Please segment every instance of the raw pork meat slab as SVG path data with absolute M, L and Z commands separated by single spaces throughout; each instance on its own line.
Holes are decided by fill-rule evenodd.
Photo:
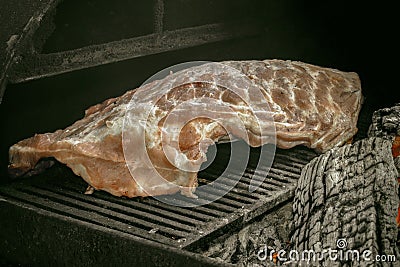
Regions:
M 65 164 L 97 190 L 104 190 L 114 195 L 131 197 L 180 193 L 191 197 L 197 185 L 197 169 L 205 159 L 205 153 L 210 142 L 217 142 L 231 134 L 246 141 L 250 146 L 260 146 L 266 143 L 274 143 L 281 148 L 290 148 L 301 144 L 322 152 L 343 144 L 357 132 L 356 124 L 362 101 L 360 80 L 356 73 L 321 67 L 300 62 L 276 60 L 262 61 L 228 61 L 220 63 L 222 71 L 218 77 L 206 70 L 211 64 L 206 64 L 181 71 L 128 92 L 121 96 L 107 100 L 86 110 L 84 118 L 63 130 L 58 130 L 53 133 L 37 134 L 12 146 L 9 151 L 10 162 L 9 166 L 10 176 L 30 175 L 41 158 L 52 157 Z M 181 158 L 189 162 L 194 162 L 195 168 L 190 171 L 179 169 L 171 163 L 164 151 L 161 135 L 164 128 L 163 123 L 171 112 L 183 102 L 190 100 L 200 108 L 205 99 L 211 100 L 232 111 L 214 114 L 222 114 L 216 119 L 200 117 L 188 122 L 176 132 L 168 132 L 179 137 L 179 150 L 176 159 Z M 145 149 L 154 169 L 165 179 L 161 182 L 151 176 L 133 177 L 124 153 L 123 140 L 123 126 L 127 108 L 133 103 L 134 108 L 155 103 L 151 115 L 146 121 L 145 130 L 129 139 L 144 138 L 146 142 Z M 224 83 L 239 86 L 231 68 L 247 77 L 254 87 L 259 89 L 262 97 L 256 97 L 245 88 L 239 88 L 240 94 L 236 94 L 226 87 L 216 84 L 194 81 L 190 73 L 196 73 L 207 81 L 217 78 Z M 181 81 L 179 86 L 172 88 L 166 93 L 157 89 L 159 84 L 173 78 Z M 258 117 L 251 111 L 252 105 L 257 105 L 262 102 L 269 106 L 268 115 Z M 146 175 L 148 166 L 140 162 L 133 162 L 136 173 Z M 235 132 L 235 127 L 222 127 L 225 122 L 230 126 L 239 123 L 245 127 L 245 134 Z M 141 120 L 142 113 L 138 112 L 131 115 L 132 119 Z M 139 186 L 135 180 L 139 178 L 146 183 Z M 145 127 L 139 123 L 131 129 Z M 176 124 L 182 123 L 175 119 Z M 133 142 L 132 146 L 139 145 Z

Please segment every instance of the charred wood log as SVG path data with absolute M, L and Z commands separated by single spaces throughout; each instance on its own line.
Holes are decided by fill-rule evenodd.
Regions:
M 368 136 L 373 137 L 380 137 L 389 140 L 393 142 L 392 149 L 392 153 L 395 160 L 395 164 L 398 171 L 400 172 L 400 157 L 398 157 L 400 154 L 400 103 L 398 103 L 392 107 L 381 109 L 374 112 L 372 119 L 372 124 L 371 124 L 368 132 Z
M 372 119 L 372 123 L 369 129 L 368 136 L 373 137 L 379 137 L 386 138 L 392 140 L 396 136 L 400 136 L 400 102 L 392 107 L 388 108 L 381 109 L 374 112 Z
M 335 148 L 313 160 L 303 168 L 296 191 L 293 206 L 294 215 L 291 233 L 291 241 L 294 249 L 300 252 L 312 249 L 316 253 L 321 253 L 325 250 L 359 251 L 360 255 L 367 250 L 371 251 L 371 259 L 377 255 L 394 255 L 399 260 L 399 252 L 396 246 L 396 239 L 398 231 L 395 219 L 397 213 L 398 201 L 397 193 L 398 189 L 396 180 L 398 176 L 390 149 L 391 145 L 390 141 L 379 138 L 368 138 L 340 148 Z M 375 266 L 373 261 L 365 261 L 360 257 L 360 261 L 340 257 L 334 262 L 329 258 L 325 257 L 319 263 L 325 266 Z M 396 262 L 388 263 L 383 266 L 396 266 Z
M 372 119 L 372 123 L 370 126 L 368 134 L 371 137 L 379 137 L 390 140 L 392 143 L 392 154 L 394 158 L 394 162 L 398 172 L 400 173 L 400 109 L 400 103 L 398 103 L 392 107 L 381 109 L 374 112 Z M 400 227 L 400 202 L 399 202 L 397 218 L 396 219 L 398 227 Z M 396 245 L 400 246 L 400 231 L 397 239 L 398 244 Z M 398 177 L 399 189 L 399 199 L 400 201 L 400 182 L 400 177 Z

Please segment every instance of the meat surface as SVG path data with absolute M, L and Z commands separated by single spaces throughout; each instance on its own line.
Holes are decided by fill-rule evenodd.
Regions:
M 104 190 L 114 195 L 131 197 L 168 194 L 179 192 L 191 197 L 197 185 L 197 172 L 204 161 L 207 148 L 210 144 L 232 136 L 243 139 L 251 146 L 260 146 L 267 143 L 274 143 L 281 148 L 289 148 L 299 145 L 304 145 L 322 152 L 343 144 L 357 132 L 356 124 L 362 101 L 360 81 L 357 74 L 312 65 L 300 62 L 276 60 L 258 61 L 230 61 L 206 64 L 181 71 L 127 92 L 122 96 L 107 100 L 86 110 L 84 117 L 65 129 L 53 133 L 37 134 L 12 146 L 9 151 L 10 160 L 9 169 L 11 176 L 25 175 L 32 171 L 41 158 L 52 157 L 65 164 L 97 190 Z M 238 78 L 238 73 L 244 76 L 251 85 Z M 220 66 L 215 73 L 215 65 Z

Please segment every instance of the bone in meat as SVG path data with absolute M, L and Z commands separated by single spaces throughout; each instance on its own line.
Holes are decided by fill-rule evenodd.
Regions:
M 161 184 L 153 181 L 151 176 L 143 178 L 149 181 L 138 186 L 127 167 L 123 152 L 122 137 L 122 125 L 127 105 L 135 95 L 145 95 L 140 102 L 160 97 L 155 89 L 156 81 L 128 92 L 121 96 L 107 100 L 86 110 L 84 118 L 63 130 L 58 130 L 53 133 L 37 134 L 12 146 L 9 151 L 10 161 L 9 170 L 11 175 L 18 176 L 29 173 L 41 158 L 52 157 L 65 164 L 97 190 L 104 190 L 114 195 L 130 197 L 169 194 L 180 192 L 185 195 L 191 196 L 197 185 L 197 172 L 180 171 L 168 161 L 161 145 L 162 124 L 169 112 L 181 102 L 190 99 L 202 99 L 206 97 L 214 99 L 219 103 L 229 106 L 234 112 L 224 114 L 223 120 L 229 120 L 236 114 L 242 119 L 249 137 L 246 141 L 252 146 L 259 146 L 268 142 L 269 138 L 263 138 L 257 128 L 266 126 L 268 122 L 261 121 L 257 124 L 253 114 L 246 109 L 246 104 L 242 99 L 225 88 L 199 82 L 192 82 L 190 77 L 181 76 L 183 85 L 173 89 L 157 101 L 155 111 L 145 132 L 146 148 L 149 157 L 156 170 L 170 183 Z M 228 61 L 220 63 L 240 71 L 254 82 L 255 86 L 261 89 L 265 100 L 269 105 L 276 132 L 276 145 L 281 148 L 290 148 L 297 145 L 304 145 L 322 152 L 343 144 L 357 132 L 356 125 L 362 98 L 360 81 L 356 73 L 344 72 L 334 69 L 324 68 L 300 62 L 276 60 L 262 61 Z M 186 124 L 179 132 L 179 147 L 186 158 L 203 162 L 207 144 L 201 144 L 204 139 L 217 141 L 227 136 L 229 130 L 212 120 L 205 118 L 197 118 Z M 247 94 L 247 104 L 252 105 L 251 95 Z M 219 79 L 233 80 L 228 74 Z M 206 68 L 201 66 L 196 69 L 201 71 Z M 211 74 L 204 73 L 204 77 Z M 146 165 L 139 168 L 146 169 Z

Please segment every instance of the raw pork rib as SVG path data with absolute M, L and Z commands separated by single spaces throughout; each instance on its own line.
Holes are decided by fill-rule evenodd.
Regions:
M 252 146 L 259 146 L 273 140 L 260 136 L 259 127 L 268 128 L 272 122 L 257 121 L 246 105 L 252 105 L 252 94 L 244 92 L 245 100 L 224 87 L 194 81 L 188 76 L 183 75 L 182 86 L 173 89 L 161 97 L 155 88 L 158 81 L 147 84 L 135 90 L 129 91 L 120 97 L 107 100 L 86 110 L 84 118 L 65 129 L 51 133 L 39 134 L 19 142 L 10 148 L 10 175 L 17 176 L 29 174 L 41 158 L 52 157 L 65 164 L 97 190 L 104 190 L 114 195 L 130 197 L 169 194 L 178 192 L 191 197 L 197 185 L 197 171 L 181 171 L 167 159 L 161 144 L 161 134 L 166 116 L 183 100 L 211 98 L 231 108 L 233 112 L 221 114 L 221 119 L 228 121 L 233 117 L 239 116 L 248 134 L 248 143 Z M 362 101 L 360 81 L 356 73 L 340 71 L 299 62 L 275 60 L 263 61 L 234 61 L 220 62 L 225 66 L 236 69 L 253 81 L 254 86 L 261 89 L 264 99 L 269 105 L 276 134 L 276 145 L 281 148 L 289 148 L 301 144 L 322 152 L 345 143 L 357 132 L 356 124 Z M 151 176 L 139 177 L 142 181 L 147 179 L 148 183 L 138 185 L 128 169 L 123 149 L 122 126 L 127 105 L 137 95 L 145 96 L 138 100 L 142 104 L 159 99 L 150 118 L 144 135 L 147 153 L 154 167 L 169 183 L 162 184 L 153 181 Z M 190 121 L 177 133 L 179 137 L 179 148 L 188 160 L 203 162 L 208 143 L 201 143 L 205 139 L 217 142 L 228 135 L 230 128 L 223 127 L 212 119 L 200 117 Z M 207 64 L 195 68 L 197 72 L 203 71 L 204 77 L 214 75 L 205 71 Z M 230 82 L 235 79 L 227 74 L 218 78 Z M 146 165 L 137 161 L 137 168 L 147 169 Z M 132 143 L 135 147 L 134 139 L 141 136 L 133 136 Z M 142 116 L 138 113 L 132 116 Z

